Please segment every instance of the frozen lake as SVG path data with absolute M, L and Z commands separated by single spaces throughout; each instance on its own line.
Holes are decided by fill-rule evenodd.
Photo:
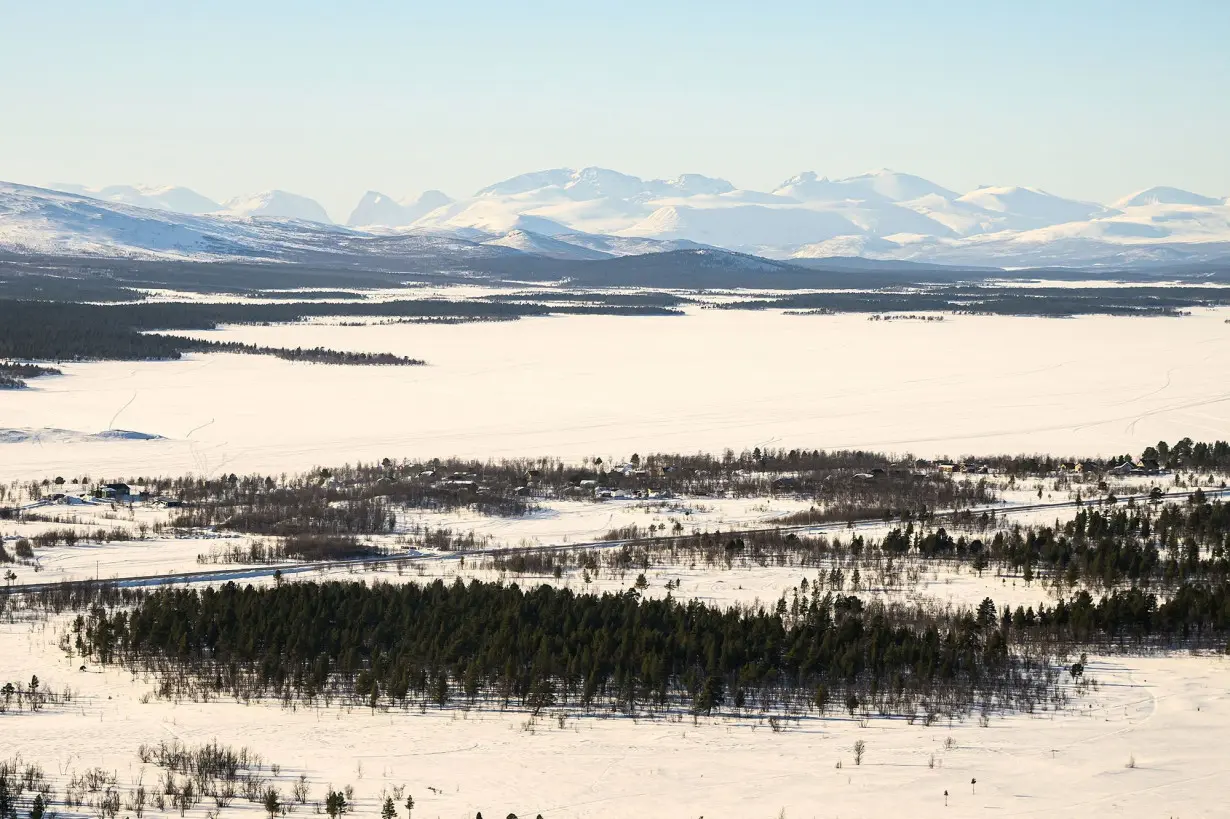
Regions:
M 683 317 L 556 317 L 487 324 L 232 327 L 205 336 L 266 345 L 388 352 L 425 358 L 427 367 L 370 368 L 298 364 L 255 355 L 195 355 L 176 362 L 65 364 L 65 377 L 37 379 L 30 390 L 0 392 L 0 429 L 13 430 L 63 429 L 89 434 L 112 428 L 165 436 L 165 441 L 63 441 L 55 435 L 7 435 L 18 442 L 0 443 L 0 479 L 61 474 L 102 476 L 194 472 L 296 471 L 318 465 L 393 457 L 542 455 L 624 457 L 634 452 L 739 449 L 761 446 L 876 449 L 930 455 L 1029 451 L 1080 455 L 1130 453 L 1158 440 L 1226 438 L 1230 425 L 1230 311 L 1203 311 L 1185 318 L 1036 318 L 947 316 L 943 322 L 872 322 L 859 315 L 788 316 L 775 312 L 694 311 Z

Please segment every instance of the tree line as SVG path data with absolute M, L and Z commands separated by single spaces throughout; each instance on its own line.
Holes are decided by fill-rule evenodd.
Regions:
M 212 330 L 224 324 L 288 323 L 319 316 L 462 318 L 474 319 L 575 314 L 632 315 L 676 315 L 676 308 L 651 304 L 608 302 L 596 297 L 591 304 L 550 304 L 516 301 L 422 299 L 393 301 L 249 303 L 160 302 L 153 303 L 97 304 L 0 299 L 0 359 L 48 361 L 176 359 L 186 352 L 235 351 L 291 357 L 291 353 L 244 345 L 234 345 L 161 334 L 159 330 Z M 317 352 L 315 360 L 330 363 L 418 363 L 392 356 L 384 362 L 342 360 L 346 354 Z
M 1161 440 L 1156 446 L 1147 447 L 1141 454 L 1142 459 L 1158 462 L 1161 467 L 1173 469 L 1183 468 L 1192 469 L 1230 469 L 1230 442 L 1223 441 L 1205 442 L 1195 442 L 1189 437 L 1185 437 L 1172 446 Z
M 28 386 L 25 379 L 41 377 L 48 375 L 59 375 L 63 373 L 59 369 L 20 362 L 0 361 L 0 389 L 19 389 Z
M 815 593 L 794 617 L 760 608 L 723 609 L 694 601 L 643 598 L 635 593 L 593 595 L 546 586 L 524 590 L 515 585 L 437 581 L 431 584 L 294 583 L 259 589 L 228 584 L 220 588 L 155 590 L 129 610 L 97 607 L 77 618 L 72 629 L 77 650 L 98 660 L 161 673 L 163 694 L 278 698 L 309 702 L 341 698 L 375 707 L 514 706 L 536 712 L 558 706 L 591 712 L 681 709 L 707 714 L 715 710 L 838 709 L 852 713 L 872 707 L 901 714 L 927 708 L 962 714 L 973 707 L 1017 707 L 1053 695 L 1053 666 L 1011 652 L 998 629 L 965 617 L 917 611 L 909 615 L 850 596 Z
M 1222 306 L 1228 303 L 1225 297 L 1193 286 L 1124 288 L 1116 290 L 1101 288 L 1033 288 L 983 284 L 938 285 L 908 292 L 892 291 L 799 293 L 729 302 L 711 306 L 717 309 L 739 310 L 758 309 L 778 309 L 824 313 L 854 312 L 875 314 L 925 311 L 945 313 L 969 313 L 997 315 L 1065 317 L 1079 315 L 1152 316 L 1177 316 L 1194 307 Z
M 628 462 L 613 468 L 598 457 L 576 465 L 552 458 L 487 461 L 457 459 L 393 460 L 279 476 L 262 475 L 133 479 L 158 494 L 173 496 L 184 503 L 172 524 L 181 527 L 217 527 L 259 534 L 307 532 L 361 534 L 387 532 L 394 526 L 397 507 L 440 510 L 467 508 L 489 515 L 518 516 L 532 510 L 538 501 L 568 498 L 601 500 L 604 492 L 663 498 L 731 494 L 742 497 L 762 497 L 782 494 L 815 498 L 818 506 L 797 520 L 780 520 L 782 524 L 905 517 L 922 519 L 935 509 L 964 507 L 991 502 L 997 495 L 984 480 L 959 481 L 939 472 L 884 471 L 872 480 L 862 471 L 887 461 L 884 455 L 861 452 L 761 453 L 758 449 L 739 458 L 690 455 L 632 455 Z
M 1221 581 L 1230 578 L 1230 505 L 1218 500 L 1209 501 L 1198 488 L 1185 504 L 1144 504 L 1081 509 L 1071 520 L 1053 526 L 1015 527 L 997 533 L 987 542 L 927 542 L 926 537 L 915 536 L 916 546 L 923 555 L 966 557 L 978 568 L 993 564 L 1031 579 L 1038 570 L 1074 589 L 1078 584 L 1109 588 L 1125 584 L 1145 586 L 1172 585 L 1191 579 Z

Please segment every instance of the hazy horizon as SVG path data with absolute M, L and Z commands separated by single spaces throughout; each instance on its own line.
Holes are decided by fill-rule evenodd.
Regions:
M 317 199 L 340 222 L 367 189 L 400 198 L 437 188 L 456 198 L 515 174 L 547 168 L 601 166 L 649 179 L 695 172 L 728 179 L 738 187 L 765 190 L 806 169 L 836 179 L 883 167 L 921 176 L 960 192 L 984 185 L 1030 185 L 1073 199 L 1108 203 L 1144 187 L 1171 185 L 1211 196 L 1230 195 L 1230 109 L 1221 86 L 1230 66 L 1221 38 L 1230 27 L 1230 7 L 1209 1 L 1154 6 L 1103 2 L 1033 4 L 1023 9 L 955 2 L 931 10 L 900 2 L 840 6 L 787 3 L 750 10 L 737 4 L 711 5 L 702 13 L 633 2 L 614 16 L 552 3 L 514 9 L 484 2 L 430 9 L 373 3 L 343 9 L 279 2 L 182 9 L 132 1 L 100 7 L 72 1 L 57 7 L 22 5 L 6 10 L 7 41 L 0 64 L 13 81 L 0 86 L 0 103 L 10 115 L 0 135 L 0 179 L 39 186 L 55 183 L 185 185 L 217 201 L 274 187 Z

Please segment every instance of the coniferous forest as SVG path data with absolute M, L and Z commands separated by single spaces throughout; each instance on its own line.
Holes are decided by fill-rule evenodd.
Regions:
M 453 701 L 540 709 L 557 705 L 593 712 L 682 709 L 706 713 L 725 705 L 735 709 L 827 708 L 966 712 L 976 705 L 1011 707 L 1046 697 L 1051 668 L 1012 654 L 995 623 L 935 620 L 868 607 L 859 598 L 816 594 L 795 618 L 759 609 L 722 609 L 694 601 L 643 598 L 635 593 L 593 595 L 545 586 L 529 590 L 493 583 L 436 583 L 429 584 L 289 583 L 262 589 L 228 584 L 218 589 L 154 591 L 131 611 L 97 608 L 76 620 L 76 648 L 101 661 L 161 671 L 165 694 L 179 687 L 217 696 L 272 697 L 305 702 L 341 697 L 376 706 L 445 705 Z
M 130 609 L 94 606 L 74 622 L 75 650 L 101 661 L 160 673 L 162 694 L 278 698 L 288 703 L 347 700 L 378 707 L 444 706 L 450 703 L 525 708 L 535 712 L 555 705 L 592 712 L 712 711 L 718 709 L 796 712 L 830 708 L 891 714 L 942 713 L 951 715 L 986 709 L 1027 710 L 1066 697 L 1057 685 L 1065 658 L 1090 647 L 1225 647 L 1230 630 L 1230 588 L 1226 583 L 1186 582 L 1165 599 L 1135 587 L 1096 599 L 1083 590 L 1068 601 L 1015 614 L 987 599 L 976 609 L 954 612 L 875 602 L 816 589 L 790 607 L 722 609 L 699 602 L 644 598 L 635 591 L 600 596 L 547 586 L 524 590 L 513 583 L 430 584 L 288 583 L 265 588 L 227 584 L 219 588 L 156 590 Z

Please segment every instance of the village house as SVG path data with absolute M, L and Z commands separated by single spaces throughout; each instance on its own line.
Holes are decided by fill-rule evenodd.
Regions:
M 99 487 L 100 497 L 111 499 L 127 499 L 131 494 L 131 488 L 127 483 L 107 483 Z

